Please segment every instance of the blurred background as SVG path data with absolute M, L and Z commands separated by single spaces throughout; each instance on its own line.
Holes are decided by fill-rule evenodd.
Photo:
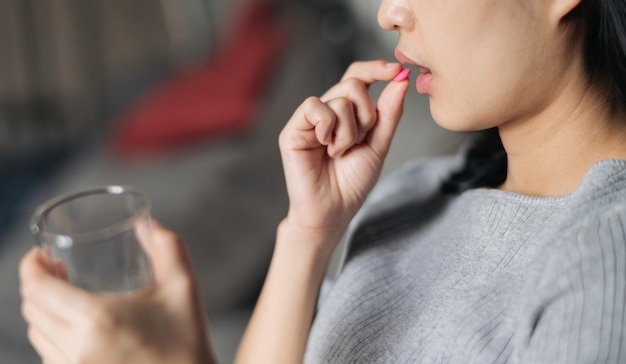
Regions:
M 230 362 L 263 280 L 272 251 L 276 225 L 286 213 L 287 201 L 277 143 L 278 133 L 298 105 L 309 95 L 319 95 L 338 80 L 348 64 L 357 59 L 392 59 L 397 35 L 380 31 L 375 19 L 379 0 L 70 0 L 0 0 L 0 356 L 2 363 L 38 363 L 38 358 L 26 340 L 26 327 L 20 315 L 17 272 L 19 259 L 34 241 L 28 230 L 28 220 L 37 205 L 58 194 L 94 185 L 127 184 L 144 192 L 153 204 L 153 214 L 163 225 L 178 232 L 187 241 L 206 305 L 217 355 L 224 364 Z M 454 152 L 467 136 L 441 130 L 430 118 L 427 99 L 417 94 L 413 86 L 405 103 L 405 113 L 384 168 L 384 176 L 410 159 Z M 373 85 L 374 98 L 383 85 Z

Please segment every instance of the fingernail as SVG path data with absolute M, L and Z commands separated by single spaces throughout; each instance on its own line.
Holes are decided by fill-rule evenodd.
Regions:
M 397 63 L 391 62 L 389 62 L 384 65 L 388 68 L 391 68 L 396 66 L 397 65 L 399 64 Z
M 404 69 L 396 75 L 393 79 L 393 81 L 399 82 L 408 79 L 411 70 L 407 68 L 405 69 Z

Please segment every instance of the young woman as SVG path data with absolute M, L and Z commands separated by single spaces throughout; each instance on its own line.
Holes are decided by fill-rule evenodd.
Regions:
M 268 276 L 236 358 L 241 363 L 353 362 L 494 363 L 618 363 L 626 361 L 626 50 L 626 2 L 618 0 L 382 0 L 378 23 L 401 34 L 395 55 L 400 63 L 418 67 L 417 91 L 428 95 L 433 118 L 448 130 L 498 130 L 457 156 L 413 163 L 379 184 L 371 195 L 402 110 L 404 97 L 411 85 L 401 64 L 376 61 L 355 63 L 326 95 L 305 100 L 285 126 L 279 139 L 290 201 L 289 212 L 278 228 L 275 251 Z M 162 227 L 156 227 L 148 245 L 158 282 L 151 291 L 125 298 L 99 297 L 74 288 L 52 274 L 44 256 L 36 249 L 24 256 L 21 267 L 23 307 L 31 342 L 47 363 L 201 363 L 213 361 L 194 278 L 181 241 Z M 350 223 L 350 243 L 341 274 L 317 306 L 318 294 L 330 255 Z M 366 89 L 371 83 L 389 81 L 375 106 Z

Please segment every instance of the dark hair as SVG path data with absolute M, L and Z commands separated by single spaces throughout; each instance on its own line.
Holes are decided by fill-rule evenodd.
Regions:
M 581 4 L 571 13 L 568 20 L 573 21 L 584 30 L 583 54 L 585 63 L 585 68 L 591 85 L 597 88 L 605 96 L 613 111 L 626 112 L 626 0 L 582 0 Z M 506 154 L 496 129 L 491 129 L 484 132 L 468 149 L 465 156 L 466 160 L 463 167 L 458 171 L 452 174 L 442 185 L 442 191 L 449 193 L 457 193 L 468 189 L 482 187 L 496 187 L 502 184 L 506 178 L 507 165 Z
M 507 157 L 496 127 L 482 132 L 473 141 L 465 153 L 465 162 L 460 170 L 453 173 L 445 180 L 441 186 L 442 192 L 449 193 L 458 193 L 469 189 L 481 187 L 496 187 L 500 185 L 505 181 L 507 172 Z
M 583 5 L 587 11 L 582 16 L 586 18 L 586 31 L 584 43 L 584 55 L 586 70 L 592 84 L 599 86 L 610 102 L 613 107 L 622 111 L 626 110 L 626 0 L 584 0 Z

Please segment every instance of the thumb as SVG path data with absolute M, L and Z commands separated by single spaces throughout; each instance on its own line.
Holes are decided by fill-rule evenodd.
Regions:
M 188 276 L 192 275 L 192 267 L 186 247 L 183 240 L 175 233 L 163 227 L 153 219 L 151 226 L 147 224 L 138 225 L 137 234 L 148 255 L 151 262 L 156 284 L 162 283 L 173 277 L 183 275 Z
M 370 145 L 380 156 L 386 156 L 395 131 L 403 112 L 403 104 L 409 85 L 408 74 L 406 79 L 398 81 L 394 80 L 390 82 L 384 89 L 380 95 L 377 104 L 378 119 L 376 125 L 370 133 Z

